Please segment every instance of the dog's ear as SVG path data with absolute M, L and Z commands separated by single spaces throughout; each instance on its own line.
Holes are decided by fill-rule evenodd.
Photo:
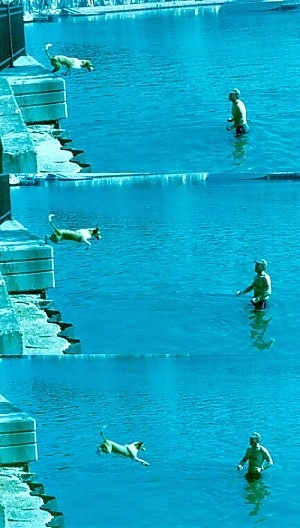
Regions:
M 99 240 L 100 238 L 101 240 L 101 234 L 100 229 L 98 226 L 94 228 L 92 233 L 95 238 Z
M 147 449 L 144 447 L 144 443 L 139 441 L 135 443 L 136 446 L 138 450 L 142 450 L 144 451 Z
M 93 70 L 93 66 L 91 62 L 92 61 L 87 60 L 83 60 L 81 61 L 82 65 L 82 68 L 86 68 L 88 71 L 92 71 Z

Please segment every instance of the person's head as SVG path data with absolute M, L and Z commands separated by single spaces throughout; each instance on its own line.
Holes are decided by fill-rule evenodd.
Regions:
M 241 94 L 239 89 L 235 88 L 230 92 L 229 96 L 229 100 L 234 103 L 239 99 Z
M 264 259 L 254 260 L 255 264 L 255 271 L 259 274 L 266 270 L 267 268 L 267 261 Z
M 255 432 L 253 433 L 252 433 L 249 440 L 250 444 L 252 447 L 256 447 L 260 442 L 261 438 L 261 435 L 259 433 Z

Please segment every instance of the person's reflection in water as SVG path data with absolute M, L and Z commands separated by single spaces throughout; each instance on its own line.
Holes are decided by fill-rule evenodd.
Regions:
M 246 137 L 242 136 L 235 141 L 233 147 L 233 159 L 240 160 L 241 160 L 244 158 L 246 151 L 247 140 Z
M 275 340 L 272 338 L 267 339 L 266 335 L 269 323 L 272 319 L 271 315 L 269 315 L 267 311 L 263 310 L 251 310 L 249 313 L 250 337 L 253 339 L 253 346 L 260 350 L 266 350 L 270 348 L 273 344 Z
M 254 516 L 258 515 L 263 504 L 264 499 L 270 494 L 270 489 L 262 480 L 253 481 L 248 483 L 245 489 L 245 495 L 244 493 L 245 503 L 248 504 L 253 505 L 253 508 L 249 511 L 249 516 Z

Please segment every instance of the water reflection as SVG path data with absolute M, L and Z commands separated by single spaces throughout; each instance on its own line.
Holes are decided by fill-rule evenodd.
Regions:
M 240 137 L 242 138 L 237 138 L 233 146 L 233 158 L 238 160 L 242 160 L 244 158 L 246 151 L 247 139 L 244 137 Z
M 272 319 L 271 315 L 269 314 L 267 310 L 251 310 L 249 314 L 250 336 L 253 341 L 253 346 L 260 350 L 267 350 L 272 346 L 274 342 L 273 338 L 266 339 L 266 335 L 268 328 L 269 324 Z
M 262 479 L 260 480 L 249 483 L 246 487 L 244 497 L 245 499 L 245 503 L 253 506 L 249 513 L 249 516 L 254 516 L 258 515 L 263 504 L 264 500 L 270 493 L 270 488 L 264 483 Z M 261 518 L 260 521 L 261 523 Z

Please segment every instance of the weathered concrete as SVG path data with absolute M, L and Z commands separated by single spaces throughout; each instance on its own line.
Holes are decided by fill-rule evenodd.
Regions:
M 0 164 L 0 172 L 4 173 L 15 172 L 37 172 L 37 157 L 32 140 L 29 135 L 19 108 L 17 104 L 12 90 L 8 82 L 5 78 L 0 76 L 0 149 L 1 153 Z
M 49 317 L 42 307 L 45 301 L 38 295 L 11 295 L 10 297 L 14 312 L 19 325 L 23 340 L 24 355 L 37 355 L 39 356 L 62 355 L 69 352 L 70 344 L 68 340 L 60 336 L 61 329 L 60 325 L 49 321 Z
M 36 421 L 27 414 L 23 412 L 2 397 L 0 403 L 0 466 L 7 465 L 18 465 L 16 464 L 27 465 L 30 461 L 37 461 Z
M 23 354 L 24 350 L 21 330 L 14 308 L 8 295 L 4 280 L 3 279 L 0 273 L 0 357 L 5 355 L 14 356 L 18 356 Z
M 0 173 L 38 173 L 40 169 L 38 165 L 39 154 L 36 150 L 32 137 L 26 125 L 42 123 L 58 126 L 61 119 L 67 118 L 67 109 L 65 80 L 53 74 L 33 58 L 29 56 L 21 56 L 14 63 L 14 67 L 0 71 Z
M 77 174 L 81 171 L 80 166 L 72 161 L 74 159 L 72 151 L 62 148 L 61 144 L 56 134 L 57 130 L 48 125 L 36 125 L 34 126 L 28 126 L 28 132 L 35 147 L 38 158 L 38 169 L 41 176 L 45 173 L 54 172 L 60 172 L 62 171 L 67 174 Z
M 54 75 L 46 68 L 32 57 L 28 56 L 21 56 L 14 63 L 14 67 L 10 69 L 6 69 L 1 72 L 6 78 L 12 89 L 21 112 L 23 119 L 26 124 L 35 123 L 56 123 L 63 119 L 67 118 L 67 108 L 65 82 L 63 78 Z
M 44 501 L 42 497 L 32 493 L 30 486 L 24 479 L 28 476 L 21 469 L 9 467 L 2 467 L 0 470 L 0 528 L 44 528 L 49 526 L 54 517 L 52 513 L 44 508 Z
M 37 292 L 46 290 L 55 286 L 54 277 L 53 250 L 51 246 L 46 244 L 36 236 L 31 233 L 18 222 L 15 220 L 10 220 L 3 222 L 0 226 L 0 271 L 5 281 L 8 292 Z

